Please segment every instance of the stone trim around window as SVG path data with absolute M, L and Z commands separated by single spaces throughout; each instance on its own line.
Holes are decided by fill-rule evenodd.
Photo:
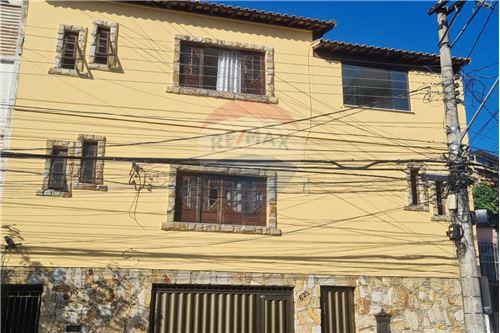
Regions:
M 51 159 L 47 158 L 45 161 L 42 184 L 42 189 L 36 191 L 36 196 L 47 196 L 64 197 L 68 198 L 72 197 L 72 184 L 71 177 L 73 169 L 73 158 L 67 158 L 66 169 L 67 191 L 61 191 L 49 189 L 49 184 L 51 164 Z M 54 147 L 63 147 L 68 149 L 68 157 L 74 157 L 74 143 L 70 141 L 52 140 L 47 140 L 46 147 L 46 155 L 52 155 L 52 151 Z
M 448 175 L 442 174 L 426 174 L 426 180 L 428 184 L 429 194 L 429 200 L 432 206 L 431 214 L 432 212 L 431 221 L 451 221 L 451 216 L 448 209 L 446 207 L 446 203 L 444 206 L 444 210 L 445 214 L 439 214 L 436 202 L 437 202 L 436 181 L 442 181 L 444 184 L 448 179 Z
M 274 48 L 266 46 L 258 45 L 249 43 L 225 41 L 217 39 L 209 38 L 194 37 L 183 35 L 176 35 L 174 41 L 173 64 L 173 79 L 172 86 L 168 87 L 166 91 L 170 93 L 204 96 L 215 97 L 229 99 L 242 100 L 277 104 L 279 100 L 275 97 L 274 80 L 274 75 L 275 71 L 274 64 Z M 208 89 L 180 86 L 180 75 L 181 43 L 183 41 L 199 43 L 230 49 L 265 52 L 265 82 L 266 94 L 264 95 L 218 91 Z
M 71 25 L 64 24 L 60 24 L 57 37 L 57 42 L 55 59 L 54 66 L 49 69 L 49 74 L 56 74 L 73 76 L 80 77 L 85 77 L 89 75 L 85 70 L 85 48 L 86 44 L 87 28 Z M 62 55 L 64 40 L 64 35 L 65 31 L 69 31 L 78 32 L 78 48 L 81 53 L 77 60 L 76 59 L 75 69 L 67 69 L 61 67 Z
M 168 186 L 167 190 L 168 194 L 167 215 L 166 221 L 162 226 L 163 230 L 188 231 L 221 232 L 261 234 L 279 236 L 283 233 L 277 227 L 277 172 L 254 169 L 248 169 L 229 167 L 188 166 L 174 165 L 170 165 L 170 169 L 168 173 Z M 176 190 L 177 172 L 215 173 L 223 175 L 244 176 L 258 176 L 266 178 L 267 194 L 267 222 L 266 226 L 237 225 L 188 222 L 182 222 L 174 221 L 175 213 Z
M 99 20 L 94 20 L 92 23 L 92 28 L 90 34 L 90 44 L 89 57 L 88 68 L 93 69 L 115 71 L 120 71 L 121 69 L 120 63 L 118 60 L 117 52 L 118 34 L 118 23 L 109 21 Z M 96 49 L 97 46 L 96 41 L 97 32 L 99 27 L 108 27 L 110 30 L 110 40 L 112 52 L 108 59 L 108 64 L 100 64 L 94 62 Z
M 105 155 L 106 137 L 102 136 L 93 135 L 85 134 L 80 134 L 77 139 L 75 146 L 75 157 L 82 157 L 83 143 L 88 140 L 95 141 L 97 142 L 97 158 L 101 158 L 96 160 L 96 168 L 95 183 L 86 183 L 80 182 L 80 178 L 81 158 L 74 158 L 73 189 L 107 191 L 108 189 L 107 185 L 104 185 L 104 180 L 103 176 L 104 168 L 104 160 L 102 159 Z
M 408 205 L 403 209 L 410 211 L 429 211 L 429 200 L 428 196 L 427 185 L 425 181 L 425 167 L 421 164 L 412 163 L 407 165 L 407 169 L 405 171 L 406 175 L 407 189 L 408 189 L 407 193 Z M 418 181 L 417 187 L 418 197 L 418 204 L 414 205 L 412 200 L 411 181 L 411 170 L 415 170 L 415 169 L 419 170 L 417 179 Z

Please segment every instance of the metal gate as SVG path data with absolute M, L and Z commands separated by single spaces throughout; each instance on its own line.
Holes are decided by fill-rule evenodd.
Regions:
M 285 333 L 293 332 L 293 299 L 292 288 L 217 286 L 169 285 L 153 285 L 151 305 L 150 328 L 150 333 L 172 333 L 176 332 L 189 333 Z
M 1 333 L 34 333 L 38 332 L 38 324 L 40 309 L 41 297 L 43 286 L 41 285 L 17 285 L 1 284 Z

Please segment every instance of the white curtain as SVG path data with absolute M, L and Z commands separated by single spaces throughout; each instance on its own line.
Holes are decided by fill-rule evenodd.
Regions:
M 241 60 L 238 52 L 234 51 L 220 51 L 218 58 L 218 64 L 217 83 L 216 90 L 237 93 L 241 93 Z

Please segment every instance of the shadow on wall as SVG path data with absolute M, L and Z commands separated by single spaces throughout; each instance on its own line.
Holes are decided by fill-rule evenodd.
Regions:
M 179 12 L 158 8 L 159 9 L 144 6 L 116 3 L 105 3 L 97 1 L 86 2 L 82 1 L 53 1 L 49 0 L 48 3 L 55 7 L 62 7 L 76 10 L 87 11 L 91 10 L 103 14 L 112 14 L 127 17 L 152 21 L 169 25 L 169 30 L 162 26 L 165 30 L 175 34 L 191 35 L 188 31 L 178 29 L 171 24 L 177 24 L 195 27 L 201 29 L 214 29 L 236 33 L 249 33 L 256 35 L 297 41 L 312 42 L 312 32 L 299 33 L 296 29 L 288 29 L 284 27 L 270 26 L 264 26 L 260 24 L 247 23 L 234 21 L 230 24 L 226 24 L 226 19 L 200 14 L 191 14 L 183 12 Z M 140 34 L 140 26 L 125 27 Z M 211 36 L 207 32 L 206 35 L 194 37 L 209 37 L 216 38 L 219 36 Z M 146 32 L 142 31 L 146 38 L 149 38 Z M 92 17 L 101 19 L 103 17 Z M 119 20 L 117 23 L 122 24 Z

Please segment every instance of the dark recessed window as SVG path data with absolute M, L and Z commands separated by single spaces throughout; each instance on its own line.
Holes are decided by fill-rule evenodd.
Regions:
M 346 287 L 321 287 L 321 301 L 322 317 L 321 324 L 323 333 L 355 333 L 354 298 L 354 288 Z
M 444 189 L 445 189 L 443 181 L 437 181 L 435 182 L 436 202 L 436 209 L 437 215 L 446 215 L 445 212 L 445 198 Z
M 179 222 L 191 222 L 244 225 L 266 225 L 266 180 L 262 178 L 225 176 L 220 175 L 180 173 L 177 178 L 176 202 L 175 207 L 175 220 Z
M 100 64 L 108 64 L 108 58 L 110 54 L 110 28 L 101 26 L 97 28 L 96 41 L 96 47 L 95 51 L 94 62 Z
M 50 170 L 48 186 L 49 189 L 61 191 L 67 191 L 67 186 L 66 171 L 67 161 L 68 149 L 64 147 L 54 147 L 52 150 L 52 156 L 50 160 Z
M 38 325 L 40 314 L 41 297 L 43 286 L 41 285 L 19 285 L 1 284 L 1 320 L 0 322 L 2 327 L 1 332 L 14 332 L 33 333 L 38 332 Z
M 64 33 L 62 53 L 61 62 L 61 67 L 67 69 L 75 69 L 75 66 L 78 55 L 78 32 L 70 31 L 65 31 Z
M 224 92 L 265 95 L 265 75 L 264 52 L 259 52 L 229 49 L 208 47 L 205 44 L 182 42 L 181 46 L 180 69 L 180 85 L 186 87 L 190 87 L 207 89 Z
M 344 104 L 349 105 L 362 106 L 400 110 L 410 110 L 408 91 L 408 75 L 407 71 L 388 68 L 369 67 L 343 63 L 342 68 L 343 90 Z
M 83 142 L 82 149 L 82 156 L 80 174 L 80 182 L 85 183 L 95 183 L 97 150 L 98 145 L 97 141 L 87 140 Z
M 410 169 L 410 189 L 411 199 L 412 205 L 418 205 L 419 203 L 418 184 L 418 179 L 419 169 Z

